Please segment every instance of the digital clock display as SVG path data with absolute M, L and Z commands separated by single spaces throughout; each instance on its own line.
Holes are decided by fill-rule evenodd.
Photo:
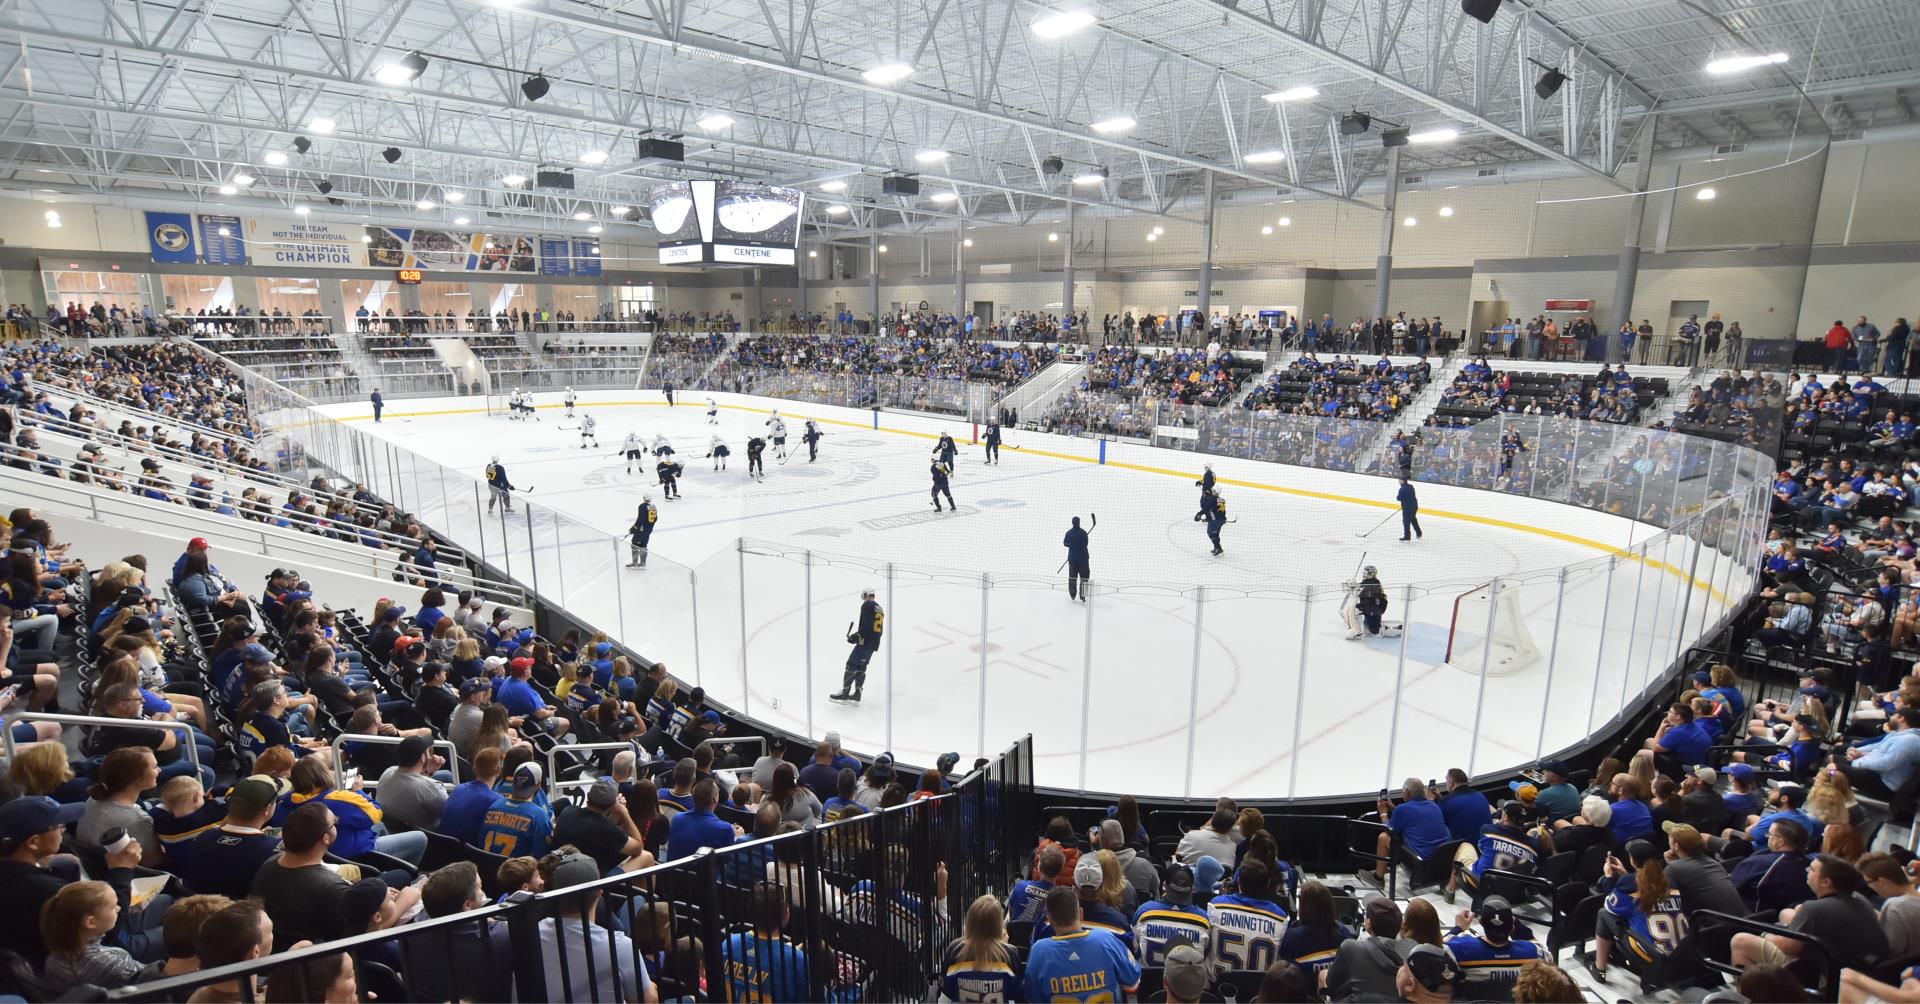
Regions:
M 423 272 L 419 269 L 398 269 L 396 273 L 396 281 L 405 284 L 420 284 L 423 280 Z

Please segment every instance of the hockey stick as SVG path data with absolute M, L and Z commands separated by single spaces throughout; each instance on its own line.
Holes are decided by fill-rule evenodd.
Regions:
M 1371 533 L 1375 532 L 1389 522 L 1393 517 L 1394 513 L 1389 513 L 1386 517 L 1370 529 L 1364 532 L 1357 533 L 1355 535 L 1363 538 L 1370 537 Z
M 1097 528 L 1097 513 L 1090 513 L 1090 525 L 1087 531 L 1089 537 L 1093 529 Z M 1067 563 L 1071 558 L 1063 560 L 1061 567 L 1056 570 L 1056 575 L 1065 568 Z

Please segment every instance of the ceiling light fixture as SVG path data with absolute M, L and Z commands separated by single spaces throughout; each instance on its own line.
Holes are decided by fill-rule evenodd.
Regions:
M 391 86 L 403 86 L 413 81 L 417 75 L 398 63 L 384 64 L 376 70 L 374 76 L 379 83 Z
M 465 216 L 458 216 L 453 221 L 454 225 L 459 226 L 468 226 L 471 220 Z
M 1442 217 L 1452 217 L 1454 214 L 1454 209 L 1450 206 L 1443 206 L 1438 211 L 1438 215 Z
M 336 121 L 330 118 L 321 117 L 310 120 L 307 124 L 307 130 L 324 135 L 333 133 L 336 127 Z
M 238 188 L 234 185 L 222 185 L 218 190 L 220 195 L 231 196 L 237 194 Z
M 263 158 L 264 162 L 271 166 L 280 166 L 286 164 L 288 159 L 286 153 L 276 150 L 265 152 Z
M 521 88 L 522 92 L 528 101 L 538 101 L 550 92 L 551 84 L 542 74 L 536 74 L 523 81 Z
M 1277 220 L 1279 226 L 1286 227 L 1291 225 L 1291 217 L 1283 216 Z
M 244 187 L 251 186 L 257 179 L 251 174 L 242 171 L 234 175 L 233 180 L 234 184 Z
M 833 204 L 827 206 L 825 210 L 829 215 L 844 215 L 850 212 L 849 206 L 841 204 Z
M 808 250 L 808 258 L 817 258 L 818 254 L 817 250 Z
M 1280 103 L 1294 101 L 1305 101 L 1319 96 L 1321 92 L 1316 87 L 1309 85 L 1301 85 L 1284 90 L 1263 95 L 1263 99 L 1271 103 Z
M 823 191 L 835 193 L 844 192 L 848 186 L 844 180 L 832 180 L 823 183 L 819 186 Z
M 1056 232 L 1049 232 L 1046 239 L 1050 242 L 1057 242 L 1059 239 L 1059 234 Z
M 597 166 L 606 162 L 609 156 L 607 152 L 602 150 L 592 150 L 581 153 L 579 158 L 582 163 L 588 166 Z
M 1433 144 L 1450 142 L 1458 138 L 1459 134 L 1458 130 L 1450 127 L 1443 127 L 1415 133 L 1409 133 L 1407 137 L 1408 142 L 1415 144 Z
M 1153 227 L 1151 232 L 1156 236 L 1163 235 L 1165 231 L 1163 226 L 1157 225 Z
M 878 244 L 877 249 L 878 253 L 884 254 L 888 252 L 888 246 L 884 244 Z
M 428 60 L 419 50 L 410 51 L 400 59 L 399 66 L 410 75 L 410 79 L 416 79 L 424 73 L 429 64 Z
M 296 205 L 293 210 L 296 214 L 304 216 L 310 214 L 310 207 L 303 205 Z
M 1545 100 L 1549 99 L 1558 92 L 1568 78 L 1557 67 L 1548 69 L 1535 83 L 1534 90 L 1538 98 Z
M 1156 242 L 1160 234 L 1153 233 L 1147 234 L 1145 239 L 1149 242 Z
M 957 193 L 943 190 L 933 193 L 930 197 L 933 202 L 941 204 L 946 204 L 954 202 L 958 197 Z
M 1709 201 L 1717 198 L 1717 193 L 1715 189 L 1711 187 L 1704 187 L 1697 190 L 1695 194 L 1696 200 L 1703 201 Z
M 599 224 L 594 224 L 588 228 L 590 234 L 599 234 L 603 232 L 603 226 Z
M 965 238 L 962 242 L 963 247 L 972 247 L 974 243 L 971 238 Z
M 700 128 L 710 131 L 717 131 L 725 129 L 735 124 L 734 118 L 724 112 L 712 112 L 698 119 L 696 123 Z
M 1074 184 L 1085 186 L 1099 185 L 1107 181 L 1109 176 L 1108 169 L 1103 166 L 1099 166 L 1083 170 L 1072 179 Z
M 586 221 L 592 218 L 592 214 L 585 211 L 579 211 L 572 215 L 576 221 Z
M 631 211 L 630 207 L 623 205 L 614 205 L 609 208 L 609 214 L 619 217 L 624 217 Z
M 1031 22 L 1030 27 L 1035 34 L 1046 39 L 1057 39 L 1080 31 L 1097 23 L 1097 17 L 1090 12 L 1081 10 L 1050 13 Z
M 889 85 L 902 81 L 913 74 L 913 68 L 903 63 L 896 61 L 881 64 L 870 68 L 862 72 L 861 76 L 866 82 L 879 85 Z
M 450 203 L 456 203 L 463 202 L 465 198 L 464 192 L 457 190 L 449 190 L 443 189 L 443 200 Z
M 1417 218 L 1410 216 L 1404 219 L 1403 226 L 1412 227 L 1417 225 Z
M 1727 75 L 1767 65 L 1786 63 L 1790 57 L 1784 52 L 1776 52 L 1764 55 L 1749 55 L 1724 57 L 1712 60 L 1705 65 L 1706 72 L 1716 75 Z
M 1104 134 L 1114 134 L 1128 131 L 1136 127 L 1138 123 L 1133 117 L 1126 115 L 1116 115 L 1105 119 L 1091 123 L 1090 127 L 1096 132 Z
M 516 188 L 523 186 L 527 180 L 526 176 L 519 174 L 509 174 L 502 176 L 501 182 L 504 186 Z
M 1265 164 L 1279 162 L 1285 160 L 1285 152 L 1278 150 L 1262 150 L 1246 154 L 1243 159 L 1247 164 Z
M 420 211 L 429 211 L 435 208 L 435 203 L 429 199 L 420 199 L 415 204 L 415 208 Z
M 1264 235 L 1271 235 L 1273 232 L 1273 226 L 1263 226 L 1261 232 Z
M 924 149 L 917 152 L 914 156 L 916 163 L 929 164 L 945 161 L 949 156 L 948 151 L 936 149 Z
M 330 195 L 335 187 L 332 182 L 323 179 L 316 182 L 315 186 L 318 192 L 323 195 Z

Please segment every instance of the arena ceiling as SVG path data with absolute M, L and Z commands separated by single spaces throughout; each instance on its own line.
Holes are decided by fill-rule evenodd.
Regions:
M 1220 187 L 1365 202 L 1360 185 L 1383 170 L 1382 128 L 1410 129 L 1403 171 L 1543 161 L 1611 183 L 1653 110 L 1661 147 L 1736 144 L 1909 121 L 1908 89 L 1919 83 L 1920 5 L 1908 0 L 1507 0 L 1490 25 L 1468 18 L 1452 0 L 732 0 L 0 0 L 0 168 L 9 186 L 105 199 L 287 209 L 430 222 L 652 233 L 630 210 L 658 180 L 705 176 L 807 187 L 810 220 L 823 234 L 951 226 L 960 219 L 1018 222 L 1072 203 L 1097 211 L 1193 215 L 1205 173 Z M 571 168 L 574 191 L 512 189 L 501 179 Z M 648 136 L 684 142 L 684 163 L 639 161 L 635 144 Z M 1779 53 L 1786 61 L 1721 76 L 1704 69 L 1716 57 Z M 916 174 L 919 197 L 882 195 L 882 176 Z M 1340 116 L 1358 110 L 1372 117 L 1370 132 L 1342 136 Z M 1549 100 L 1533 92 L 1547 66 L 1567 77 Z M 536 73 L 550 85 L 537 101 L 522 86 Z M 1416 142 L 1440 129 L 1456 133 L 1452 141 Z

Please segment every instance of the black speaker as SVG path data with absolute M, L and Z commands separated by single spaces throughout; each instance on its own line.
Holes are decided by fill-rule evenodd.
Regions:
M 1500 0 L 1462 0 L 1462 9 L 1465 14 L 1483 23 L 1491 23 L 1500 6 Z
M 390 164 L 397 163 L 402 157 L 402 151 L 396 147 L 390 147 L 383 150 L 381 155 L 386 162 Z
M 542 75 L 536 74 L 523 82 L 521 86 L 522 92 L 529 101 L 538 101 L 550 92 L 550 82 Z
M 890 176 L 882 178 L 882 193 L 887 195 L 916 196 L 920 193 L 920 184 L 917 178 L 901 176 Z
M 536 171 L 535 187 L 568 190 L 574 189 L 575 181 L 572 173 L 565 171 Z
M 311 140 L 304 136 L 296 136 L 292 144 L 298 153 L 303 154 L 309 152 L 312 146 Z
M 1059 175 L 1064 168 L 1063 159 L 1058 156 L 1049 156 L 1042 161 L 1042 174 L 1048 176 Z
M 637 140 L 637 159 L 643 161 L 683 162 L 685 157 L 684 143 L 660 138 L 647 137 Z
M 1384 129 L 1381 134 L 1381 145 L 1388 148 L 1407 145 L 1409 129 L 1403 128 Z
M 333 191 L 335 186 L 329 181 L 325 180 L 321 180 L 316 183 L 316 187 L 320 194 L 327 195 Z
M 1561 87 L 1567 79 L 1562 72 L 1555 68 L 1548 70 L 1539 78 L 1534 87 L 1535 94 L 1542 100 L 1550 99 Z
M 1371 125 L 1370 115 L 1356 111 L 1341 115 L 1339 130 L 1342 135 L 1358 135 L 1367 132 Z

